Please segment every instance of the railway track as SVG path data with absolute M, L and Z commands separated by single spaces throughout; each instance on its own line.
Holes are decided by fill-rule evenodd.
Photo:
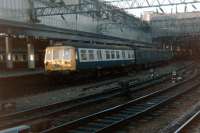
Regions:
M 195 125 L 199 122 L 200 118 L 200 110 L 199 110 L 192 115 L 182 124 L 173 132 L 176 133 L 188 133 L 186 132 L 191 131 L 192 128 L 190 128 L 194 126 L 192 125 Z
M 50 105 L 43 106 L 41 107 L 23 111 L 10 114 L 2 116 L 0 116 L 0 129 L 3 129 L 12 127 L 16 126 L 33 121 L 37 120 L 38 119 L 46 118 L 51 116 L 55 116 L 68 111 L 79 108 L 81 106 L 87 105 L 91 103 L 95 103 L 102 102 L 111 98 L 119 96 L 123 94 L 121 90 L 122 89 L 120 86 L 116 86 L 112 88 L 111 87 L 110 91 L 102 93 L 103 94 L 97 94 L 92 96 L 86 97 L 71 101 L 64 101 L 59 103 L 55 103 Z M 146 87 L 162 82 L 167 79 L 170 74 L 171 73 L 167 73 L 156 77 L 154 79 L 150 78 L 151 79 L 145 79 L 141 81 L 137 82 L 135 79 L 131 80 L 128 81 L 128 86 L 133 89 L 129 91 L 132 92 L 136 92 L 145 88 Z M 107 84 L 101 84 L 102 85 L 107 85 L 110 83 L 105 83 Z M 184 67 L 180 69 L 180 71 L 184 69 Z M 99 84 L 98 86 L 100 86 L 100 84 Z M 97 86 L 93 86 L 96 87 L 98 87 Z
M 15 126 L 31 121 L 58 114 L 65 111 L 69 111 L 79 107 L 85 105 L 92 103 L 102 102 L 111 98 L 123 95 L 123 92 L 121 87 L 117 85 L 117 86 L 109 89 L 111 90 L 100 94 L 96 94 L 91 96 L 85 97 L 75 100 L 69 101 L 65 101 L 48 105 L 32 109 L 5 115 L 4 116 L 0 116 L 0 129 L 8 128 L 11 127 Z M 164 74 L 157 77 L 154 78 L 156 79 L 145 79 L 142 81 L 138 82 L 137 83 L 135 79 L 128 82 L 130 87 L 134 88 L 134 90 L 131 90 L 132 93 L 140 90 L 146 87 L 159 83 L 167 79 L 168 74 Z M 107 85 L 108 83 L 104 84 L 101 85 Z M 41 112 L 45 112 L 46 113 L 41 113 Z
M 181 95 L 189 91 L 194 88 L 200 86 L 199 79 L 197 75 L 191 78 L 173 86 L 160 90 L 157 91 L 141 97 L 137 99 L 133 100 L 121 105 L 90 115 L 71 122 L 63 124 L 63 125 L 41 132 L 44 133 L 65 133 L 63 132 L 72 133 L 79 133 L 77 132 L 86 133 L 96 132 L 94 133 L 107 132 L 112 130 L 116 127 L 123 124 L 128 121 L 132 119 L 138 118 L 140 116 L 163 105 Z M 192 82 L 193 84 L 189 83 Z

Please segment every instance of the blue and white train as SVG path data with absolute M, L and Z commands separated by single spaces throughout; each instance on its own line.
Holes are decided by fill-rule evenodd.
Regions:
M 134 66 L 152 64 L 158 62 L 167 61 L 173 58 L 172 53 L 172 52 L 168 50 L 161 49 L 149 47 L 140 47 L 118 46 L 114 45 L 80 44 L 71 44 L 71 45 L 66 42 L 61 42 L 63 43 L 56 43 L 56 45 L 55 46 L 51 46 L 46 48 L 45 59 L 44 64 L 45 62 L 45 70 L 48 72 L 75 72 L 91 70 L 98 70 L 114 68 L 121 68 L 130 66 Z

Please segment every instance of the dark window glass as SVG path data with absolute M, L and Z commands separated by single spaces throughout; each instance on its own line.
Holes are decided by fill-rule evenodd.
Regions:
M 127 51 L 128 53 L 128 57 L 130 60 L 131 56 L 131 51 Z
M 94 60 L 95 59 L 94 56 L 94 50 L 88 50 L 89 58 L 89 60 Z
M 122 58 L 125 59 L 126 58 L 125 51 L 122 51 Z
M 136 58 L 134 57 L 135 55 L 134 56 L 134 51 L 132 51 L 132 59 Z
M 106 53 L 106 59 L 110 59 L 110 51 L 105 51 Z
M 116 51 L 116 58 L 119 59 L 120 59 L 120 56 L 119 51 Z
M 115 51 L 111 51 L 111 58 L 114 59 L 115 59 Z
M 87 60 L 87 57 L 86 50 L 80 50 L 80 54 L 81 58 L 80 56 L 81 60 Z

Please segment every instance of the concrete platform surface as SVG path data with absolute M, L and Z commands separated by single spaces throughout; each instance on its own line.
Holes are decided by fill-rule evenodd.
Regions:
M 4 71 L 0 71 L 0 78 L 6 78 L 19 77 L 33 75 L 35 75 L 44 73 L 44 69 L 36 69 L 32 70 L 24 69 L 22 70 L 16 70 Z

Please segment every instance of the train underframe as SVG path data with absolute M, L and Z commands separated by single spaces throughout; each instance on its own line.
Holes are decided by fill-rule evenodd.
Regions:
M 131 73 L 140 71 L 158 67 L 167 65 L 172 61 L 158 61 L 160 62 L 144 64 L 136 65 L 137 64 L 127 66 L 125 67 L 116 67 L 100 69 L 89 70 L 71 71 L 73 72 L 68 71 L 56 72 L 46 72 L 46 73 L 48 80 L 51 80 L 51 83 L 65 82 L 65 81 L 68 82 L 75 80 L 90 79 L 88 78 L 97 79 L 103 77 L 107 77 L 107 76 L 111 78 L 113 75 L 113 77 L 118 76 L 125 76 Z

